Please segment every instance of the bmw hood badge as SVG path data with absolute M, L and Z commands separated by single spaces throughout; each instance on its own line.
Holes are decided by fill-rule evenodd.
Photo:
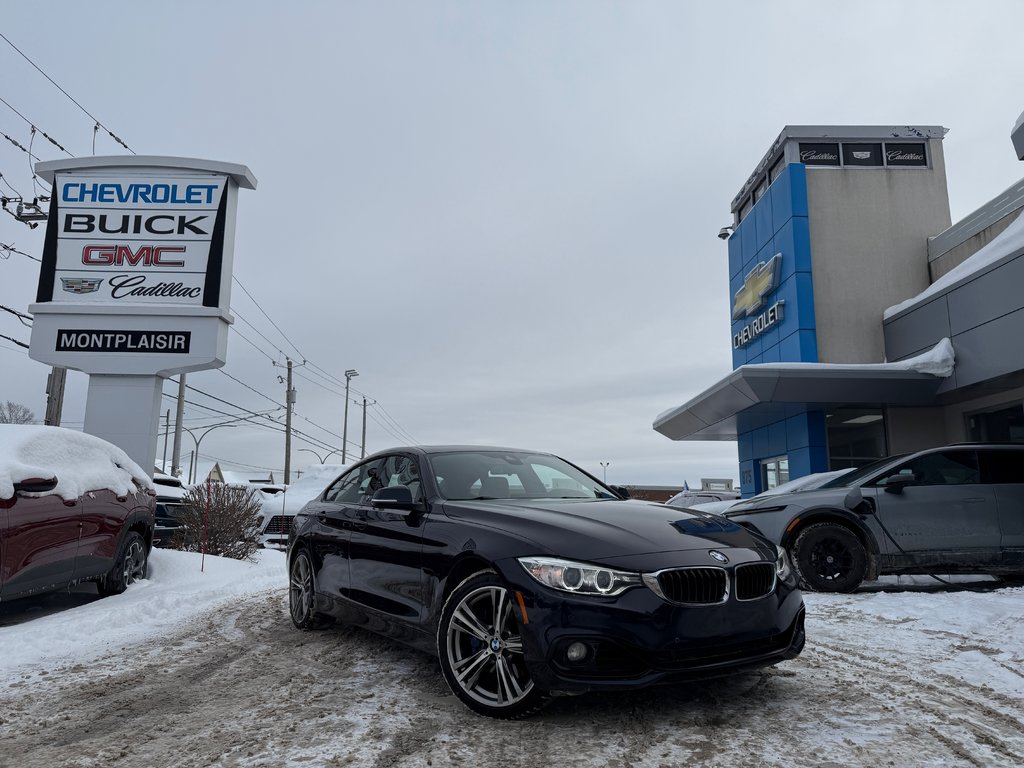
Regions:
M 710 550 L 708 554 L 712 558 L 719 562 L 724 564 L 729 562 L 728 557 L 722 553 L 716 550 Z

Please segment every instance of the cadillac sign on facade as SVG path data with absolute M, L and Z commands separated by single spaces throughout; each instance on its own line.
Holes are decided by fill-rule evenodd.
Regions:
M 34 316 L 29 356 L 41 362 L 90 374 L 84 430 L 120 446 L 142 467 L 152 467 L 163 380 L 170 375 L 223 366 L 226 360 L 233 250 L 238 189 L 255 189 L 256 181 L 246 166 L 212 161 L 170 157 L 120 156 L 69 159 L 36 163 L 36 173 L 53 184 L 36 301 L 29 307 Z

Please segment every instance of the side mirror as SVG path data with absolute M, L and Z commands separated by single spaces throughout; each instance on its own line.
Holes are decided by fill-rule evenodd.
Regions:
M 382 509 L 391 509 L 407 511 L 411 511 L 416 508 L 416 503 L 414 502 L 411 490 L 408 486 L 402 485 L 398 485 L 380 489 L 376 491 L 371 499 L 372 506 Z
M 631 498 L 630 492 L 626 486 L 620 486 L 610 486 L 612 490 L 619 494 L 623 499 L 627 499 Z
M 916 476 L 907 474 L 895 474 L 884 479 L 882 487 L 886 492 L 896 494 L 902 494 L 904 489 L 909 485 L 916 483 Z
M 58 482 L 56 476 L 48 479 L 44 478 L 30 478 L 13 484 L 15 492 L 34 493 L 44 493 L 52 491 L 56 486 Z

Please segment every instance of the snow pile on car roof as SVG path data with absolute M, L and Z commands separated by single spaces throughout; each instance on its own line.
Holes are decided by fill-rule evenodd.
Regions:
M 121 496 L 134 490 L 133 479 L 144 488 L 153 488 L 152 482 L 146 474 L 123 450 L 95 436 L 62 428 L 45 426 L 0 424 L 0 499 L 13 497 L 15 483 L 35 478 L 46 479 L 56 477 L 58 484 L 50 493 L 66 499 L 74 499 L 89 491 L 108 489 Z
M 301 476 L 294 482 L 288 485 L 283 493 L 272 494 L 263 494 L 263 512 L 268 515 L 295 515 L 308 502 L 320 495 L 323 490 L 347 469 L 347 465 L 315 464 L 302 470 Z

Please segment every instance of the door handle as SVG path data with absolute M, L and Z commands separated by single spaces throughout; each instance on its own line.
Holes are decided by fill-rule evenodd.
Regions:
M 965 503 L 982 503 L 986 501 L 986 498 L 982 497 L 970 497 L 972 498 L 967 498 L 962 501 Z

